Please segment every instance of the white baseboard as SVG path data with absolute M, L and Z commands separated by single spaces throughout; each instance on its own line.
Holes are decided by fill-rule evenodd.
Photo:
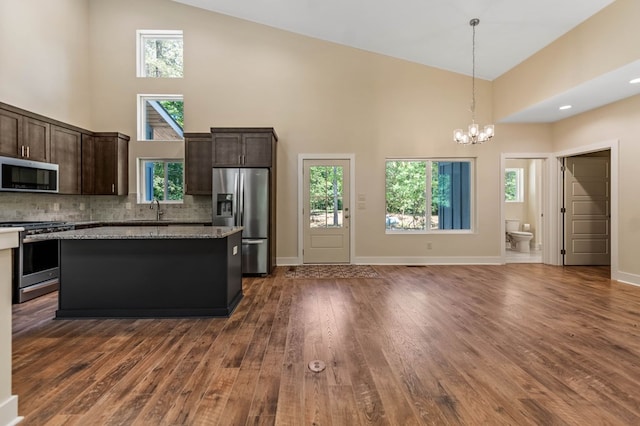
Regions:
M 276 258 L 276 262 L 277 266 L 293 266 L 302 264 L 301 260 L 296 257 L 278 257 L 280 258 Z
M 16 395 L 12 395 L 0 404 L 0 426 L 11 426 L 16 425 L 22 421 L 23 417 L 18 416 L 18 398 Z
M 639 275 L 628 273 L 618 271 L 616 272 L 612 272 L 612 279 L 628 284 L 639 286 L 640 286 L 640 275 Z
M 431 257 L 433 256 L 419 257 L 356 257 L 353 263 L 363 265 L 498 265 L 505 264 L 501 256 L 490 257 Z
M 493 257 L 355 257 L 351 264 L 362 265 L 498 265 L 505 264 L 501 256 Z M 275 259 L 278 266 L 290 266 L 301 265 L 302 261 L 296 257 L 284 257 Z

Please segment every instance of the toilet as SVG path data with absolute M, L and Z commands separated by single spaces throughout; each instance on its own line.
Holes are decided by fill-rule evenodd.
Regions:
M 517 250 L 515 251 L 526 253 L 530 252 L 530 243 L 533 237 L 533 233 L 529 232 L 524 232 L 520 231 L 520 224 L 519 220 L 506 220 L 506 228 L 507 238 L 511 245 L 511 248 Z

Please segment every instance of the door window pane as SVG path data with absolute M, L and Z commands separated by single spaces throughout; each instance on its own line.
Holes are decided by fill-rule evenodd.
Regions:
M 309 209 L 310 219 L 310 227 L 315 228 L 334 228 L 343 226 L 343 167 L 339 166 L 311 166 L 309 175 L 310 191 L 309 197 L 310 203 Z

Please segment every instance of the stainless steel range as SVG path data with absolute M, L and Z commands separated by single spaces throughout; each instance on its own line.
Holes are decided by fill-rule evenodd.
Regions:
M 59 240 L 42 240 L 38 241 L 29 239 L 30 235 L 74 229 L 73 224 L 62 222 L 28 221 L 14 221 L 12 222 L 0 222 L 0 227 L 21 227 L 25 229 L 19 235 L 19 247 L 13 249 L 13 303 L 20 303 L 53 291 L 57 290 L 59 286 Z

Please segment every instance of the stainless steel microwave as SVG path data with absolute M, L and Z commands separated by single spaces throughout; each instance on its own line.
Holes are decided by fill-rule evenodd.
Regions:
M 57 164 L 46 163 L 22 159 L 6 157 L 0 157 L 0 191 L 7 191 L 36 192 L 50 192 L 54 193 L 58 192 L 58 186 L 59 176 Z

